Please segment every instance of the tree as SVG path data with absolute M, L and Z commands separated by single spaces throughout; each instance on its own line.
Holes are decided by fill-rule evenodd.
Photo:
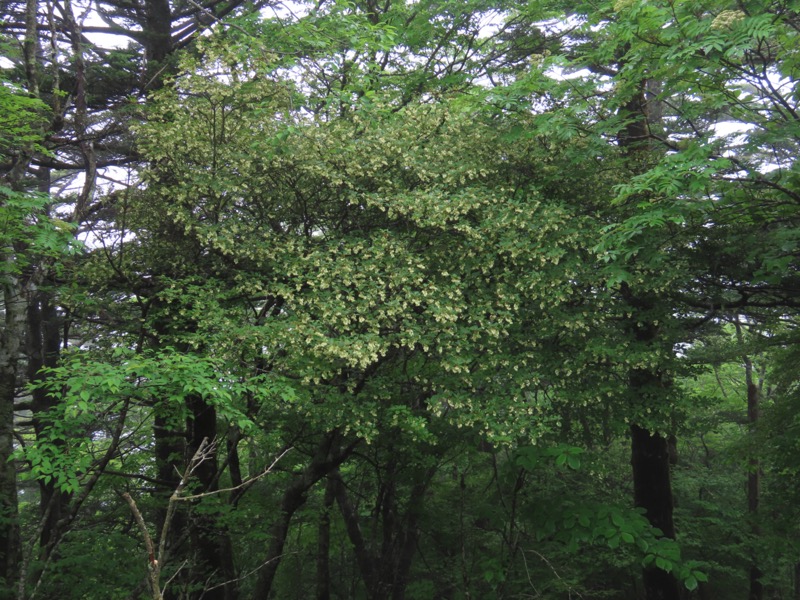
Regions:
M 47 210 L 49 199 L 46 195 L 27 190 L 24 182 L 25 170 L 32 154 L 42 149 L 42 126 L 46 112 L 44 103 L 23 94 L 22 90 L 11 85 L 3 85 L 0 91 L 0 119 L 4 126 L 4 135 L 0 149 L 5 170 L 0 181 L 3 261 L 2 275 L 4 324 L 0 347 L 0 371 L 3 375 L 0 390 L 0 405 L 2 430 L 0 455 L 2 475 L 0 504 L 2 521 L 0 540 L 0 572 L 9 589 L 13 589 L 20 553 L 17 505 L 16 470 L 12 461 L 15 402 L 21 376 L 20 355 L 25 349 L 25 324 L 30 309 L 29 294 L 41 283 L 36 272 L 37 261 L 55 259 L 67 251 L 71 229 L 62 221 L 50 218 Z
M 50 229 L 67 232 L 51 216 L 68 208 L 78 232 L 91 231 L 84 256 L 68 262 L 31 252 L 41 278 L 26 296 L 25 378 L 32 382 L 33 435 L 22 431 L 20 457 L 41 487 L 40 563 L 28 579 L 44 596 L 68 588 L 75 552 L 91 546 L 93 524 L 122 537 L 132 504 L 141 545 L 152 524 L 170 522 L 151 591 L 192 598 L 312 594 L 328 597 L 472 594 L 499 598 L 529 591 L 534 571 L 536 592 L 636 588 L 619 582 L 641 563 L 647 598 L 675 598 L 702 583 L 697 539 L 674 525 L 672 487 L 677 435 L 700 413 L 689 379 L 704 366 L 690 350 L 710 340 L 723 322 L 758 323 L 769 338 L 794 317 L 794 18 L 789 8 L 621 1 L 590 6 L 411 3 L 321 3 L 288 15 L 260 16 L 255 5 L 100 4 L 105 31 L 130 30 L 131 48 L 104 52 L 84 37 L 92 32 L 67 5 L 37 16 L 35 3 L 26 4 L 27 34 L 16 72 L 51 107 L 42 145 L 14 164 L 23 198 L 53 189 L 60 167 L 84 174 L 76 196 L 35 208 Z M 618 441 L 631 440 L 633 511 L 581 462 L 607 473 L 620 468 Z M 133 166 L 128 187 L 99 185 L 114 164 Z M 101 524 L 89 515 L 98 506 L 116 506 L 115 521 Z M 150 557 L 121 567 L 143 581 Z M 430 567 L 430 555 L 455 568 L 456 578 Z M 210 448 L 185 484 L 182 477 L 201 448 Z M 723 119 L 742 129 L 729 137 L 717 130 Z M 269 478 L 258 478 L 277 456 L 284 456 Z M 182 484 L 192 501 L 169 500 Z M 575 489 L 582 497 L 548 509 Z M 677 513 L 701 530 L 696 512 Z M 754 591 L 769 576 L 753 572 Z M 62 101 L 65 89 L 74 90 L 75 104 Z M 678 469 L 679 490 L 692 487 Z M 609 569 L 589 569 L 590 556 Z M 459 506 L 458 518 L 441 507 Z

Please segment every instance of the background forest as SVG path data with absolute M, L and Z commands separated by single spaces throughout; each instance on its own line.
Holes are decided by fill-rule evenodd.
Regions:
M 800 237 L 800 3 L 796 0 L 529 0 L 323 0 L 285 4 L 265 0 L 3 0 L 0 21 L 0 260 L 0 596 L 3 600 L 474 599 L 800 599 L 800 273 L 797 266 Z

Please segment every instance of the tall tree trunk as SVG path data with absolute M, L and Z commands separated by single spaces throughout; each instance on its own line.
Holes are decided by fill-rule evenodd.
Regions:
M 748 511 L 751 521 L 751 531 L 756 540 L 761 532 L 757 521 L 760 498 L 760 463 L 755 453 L 751 448 L 751 455 L 748 462 L 748 479 L 747 483 Z M 759 417 L 760 393 L 759 385 L 757 385 L 752 360 L 745 354 L 744 359 L 747 390 L 747 401 L 748 421 L 751 435 L 755 433 Z M 752 562 L 749 572 L 749 600 L 762 600 L 764 590 L 761 581 L 762 573 L 758 565 L 757 557 L 754 552 L 751 558 Z
M 238 596 L 237 578 L 233 561 L 233 548 L 229 535 L 223 530 L 214 514 L 203 511 L 199 511 L 193 515 L 191 542 L 195 560 L 192 577 L 193 582 L 203 587 L 192 596 L 198 600 L 236 600 Z M 196 467 L 194 474 L 199 481 L 201 492 L 213 492 L 218 490 L 217 441 L 217 420 L 215 408 L 197 397 L 191 397 L 188 402 L 190 412 L 192 416 L 187 426 L 188 433 L 187 456 L 193 456 L 205 439 L 213 443 L 210 447 L 210 455 Z
M 316 600 L 330 600 L 331 594 L 330 563 L 330 513 L 335 500 L 335 494 L 336 482 L 329 477 L 326 483 L 326 490 L 318 528 L 317 558 L 316 567 Z
M 419 519 L 423 513 L 422 509 L 426 492 L 431 479 L 435 471 L 435 467 L 427 471 L 423 480 L 416 483 L 412 488 L 409 498 L 405 521 L 400 541 L 396 567 L 394 573 L 392 588 L 392 600 L 404 600 L 414 556 L 416 552 L 419 535 Z
M 185 433 L 178 424 L 171 408 L 165 403 L 155 406 L 153 427 L 154 443 L 154 452 L 158 483 L 153 492 L 157 508 L 157 522 L 160 526 L 166 521 L 168 513 L 167 506 L 171 495 L 179 485 L 184 466 L 183 462 L 185 442 Z M 171 517 L 170 525 L 167 532 L 166 553 L 171 563 L 182 554 L 181 535 L 186 526 L 186 513 L 181 502 Z M 177 585 L 171 585 L 164 594 L 165 600 L 177 600 Z
M 21 550 L 19 533 L 16 464 L 11 459 L 14 447 L 14 404 L 18 383 L 19 360 L 26 326 L 27 306 L 25 277 L 17 271 L 19 266 L 17 250 L 12 241 L 1 249 L 0 263 L 4 274 L 2 278 L 2 294 L 4 317 L 3 329 L 0 333 L 0 577 L 3 581 L 0 585 L 0 599 L 15 598 L 15 590 L 19 590 L 20 595 L 24 594 L 25 576 L 21 571 Z M 22 44 L 25 69 L 29 96 L 39 97 L 38 76 L 38 51 L 39 47 L 37 18 L 38 0 L 25 0 L 25 37 Z M 30 163 L 32 152 L 31 148 L 25 148 L 11 170 L 0 182 L 19 192 L 24 190 L 22 182 Z
M 30 282 L 27 317 L 26 353 L 28 358 L 28 382 L 40 384 L 47 380 L 48 374 L 43 369 L 57 367 L 61 349 L 61 323 L 51 291 L 40 289 L 42 272 L 48 266 L 39 264 L 40 272 L 36 282 Z M 57 549 L 70 520 L 70 503 L 72 495 L 58 489 L 55 480 L 46 481 L 39 479 L 39 509 L 40 527 L 38 560 L 31 571 L 31 581 L 39 581 L 44 573 L 44 565 L 58 559 Z M 45 439 L 51 416 L 51 411 L 57 407 L 58 401 L 46 389 L 36 388 L 31 393 L 31 404 L 33 428 L 37 439 Z M 64 441 L 55 440 L 56 447 L 63 447 Z
M 16 470 L 16 464 L 11 460 L 14 438 L 14 401 L 17 388 L 17 375 L 19 354 L 22 343 L 26 310 L 24 297 L 18 279 L 13 276 L 14 256 L 13 249 L 7 248 L 4 253 L 4 266 L 7 273 L 3 279 L 3 295 L 4 325 L 0 335 L 0 578 L 4 579 L 0 587 L 0 597 L 4 600 L 13 598 L 20 557 Z
M 377 600 L 390 597 L 396 564 L 396 527 L 398 523 L 397 505 L 398 461 L 392 447 L 389 448 L 390 456 L 382 476 L 382 483 L 378 497 L 381 520 L 381 530 L 382 538 L 379 555 L 373 561 L 377 568 L 375 586 L 370 597 L 373 600 Z
M 670 457 L 668 441 L 662 436 L 651 432 L 634 424 L 631 428 L 631 441 L 635 505 L 645 509 L 647 518 L 652 525 L 660 529 L 666 538 L 675 538 L 673 518 L 673 503 L 670 474 Z M 680 594 L 678 583 L 672 574 L 651 565 L 644 570 L 643 577 L 647 600 L 679 600 Z
M 763 384 L 763 379 L 757 375 L 751 356 L 744 352 L 741 357 L 744 365 L 747 405 L 748 428 L 751 436 L 755 434 L 759 418 L 761 389 Z M 752 442 L 749 452 L 747 482 L 747 501 L 751 532 L 756 541 L 760 535 L 760 528 L 757 520 L 758 516 L 760 497 L 760 463 Z M 749 589 L 748 600 L 762 600 L 764 591 L 761 581 L 762 573 L 758 565 L 758 557 L 753 549 L 751 555 L 751 564 L 749 570 Z M 733 322 L 736 332 L 737 340 L 741 348 L 745 349 L 744 327 L 738 316 Z
M 333 484 L 336 498 L 345 526 L 348 536 L 353 547 L 362 580 L 369 593 L 374 589 L 376 576 L 373 556 L 369 551 L 363 536 L 357 512 L 350 500 L 344 483 L 339 472 L 335 471 L 328 477 Z
M 31 293 L 27 309 L 27 331 L 28 381 L 41 384 L 48 377 L 41 369 L 57 367 L 61 344 L 61 321 L 49 293 L 40 290 Z M 60 538 L 59 529 L 62 519 L 68 511 L 70 495 L 59 491 L 55 485 L 55 481 L 45 482 L 40 479 L 40 515 L 43 520 L 40 538 L 40 558 L 45 561 L 51 559 L 53 550 Z M 32 396 L 33 426 L 37 437 L 41 436 L 49 423 L 49 413 L 58 404 L 45 389 L 33 389 Z
M 631 460 L 634 488 L 634 505 L 643 509 L 650 524 L 660 530 L 665 537 L 675 539 L 673 516 L 674 507 L 670 471 L 672 453 L 669 439 L 638 424 L 631 424 Z M 671 383 L 657 370 L 649 367 L 633 369 L 629 376 L 630 395 L 648 405 L 662 402 Z M 680 588 L 676 578 L 670 573 L 652 565 L 643 570 L 643 580 L 647 600 L 680 600 Z M 655 343 L 658 336 L 658 328 L 651 324 L 641 324 L 637 322 L 633 326 L 633 335 L 637 343 L 648 345 Z M 650 309 L 649 302 L 645 302 L 648 306 L 642 306 L 642 302 L 628 298 L 641 310 Z
M 38 0 L 26 0 L 25 19 L 25 38 L 23 42 L 23 54 L 27 81 L 29 87 L 28 91 L 31 96 L 35 97 L 39 97 L 39 76 L 38 72 L 39 52 L 38 23 L 37 19 L 38 7 Z
M 159 88 L 163 83 L 167 59 L 173 49 L 171 32 L 172 24 L 172 17 L 170 5 L 168 0 L 145 0 L 145 16 L 144 31 L 146 38 L 145 42 L 146 78 L 143 82 L 143 88 L 148 91 Z
M 634 488 L 634 505 L 643 509 L 651 525 L 659 529 L 665 537 L 675 539 L 673 516 L 674 509 L 670 467 L 672 455 L 671 445 L 677 443 L 634 422 L 631 427 L 631 460 Z M 637 345 L 655 350 L 654 346 L 659 340 L 659 327 L 651 320 L 656 301 L 652 298 L 637 298 L 626 284 L 622 284 L 623 297 L 632 309 L 633 319 L 630 324 L 629 333 Z M 633 368 L 629 374 L 629 386 L 631 397 L 647 405 L 657 405 L 665 400 L 671 383 L 656 367 Z M 676 578 L 670 573 L 652 565 L 643 570 L 643 580 L 647 600 L 680 600 L 680 588 Z
M 666 537 L 674 538 L 673 501 L 671 483 L 669 442 L 664 437 L 634 423 L 631 427 L 631 461 L 633 474 L 635 506 L 643 508 L 650 523 L 661 530 Z M 653 149 L 650 142 L 651 123 L 658 123 L 660 112 L 656 102 L 648 102 L 648 90 L 653 84 L 643 78 L 634 94 L 622 107 L 622 111 L 630 120 L 618 135 L 618 142 L 624 153 L 630 170 L 634 174 L 646 169 Z M 653 314 L 658 299 L 647 293 L 639 294 L 624 282 L 621 286 L 621 296 L 631 310 L 628 333 L 633 342 L 645 349 L 655 351 L 661 335 Z M 633 369 L 629 376 L 630 397 L 647 404 L 660 403 L 669 384 L 656 367 Z M 680 600 L 679 583 L 672 574 L 652 565 L 643 570 L 643 579 L 647 600 Z
M 358 513 L 349 498 L 346 487 L 338 471 L 328 476 L 334 484 L 336 497 L 367 593 L 369 600 L 404 600 L 419 534 L 418 523 L 424 502 L 424 497 L 436 469 L 429 468 L 411 488 L 406 504 L 407 508 L 404 515 L 399 514 L 396 496 L 397 489 L 395 468 L 397 463 L 394 458 L 389 461 L 385 477 L 392 480 L 386 482 L 379 496 L 383 525 L 380 553 L 371 551 L 362 534 Z
M 308 491 L 319 481 L 339 466 L 355 449 L 357 441 L 340 448 L 340 436 L 337 431 L 327 433 L 318 446 L 314 455 L 303 471 L 293 479 L 283 494 L 278 518 L 270 528 L 270 544 L 265 558 L 260 569 L 252 600 L 266 600 L 269 596 L 276 573 L 279 566 L 293 515 L 306 501 Z

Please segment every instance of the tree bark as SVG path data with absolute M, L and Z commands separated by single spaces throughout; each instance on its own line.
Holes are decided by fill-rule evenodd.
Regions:
M 165 63 L 173 49 L 171 32 L 172 26 L 172 14 L 168 0 L 145 0 L 145 17 L 143 31 L 145 39 L 146 79 L 143 83 L 143 89 L 148 90 L 156 89 L 162 86 Z
M 756 369 L 750 356 L 745 351 L 742 355 L 742 361 L 744 366 L 747 404 L 747 421 L 750 437 L 755 434 L 759 419 L 761 390 L 763 383 L 763 379 L 757 376 Z M 758 516 L 760 497 L 760 463 L 756 452 L 751 445 L 748 458 L 747 489 L 748 514 L 750 521 L 750 529 L 754 539 L 757 540 L 761 533 L 757 520 Z M 761 578 L 763 574 L 758 565 L 758 559 L 755 550 L 751 550 L 751 562 L 748 575 L 749 581 L 749 587 L 748 600 L 763 600 L 764 590 Z M 740 347 L 745 348 L 744 327 L 737 314 L 733 322 Z
M 11 275 L 13 267 L 13 249 L 6 249 L 3 266 L 10 272 L 4 277 L 3 288 L 4 327 L 0 333 L 0 576 L 4 581 L 0 588 L 0 597 L 4 600 L 13 598 L 20 557 L 16 471 L 16 464 L 11 460 L 14 440 L 14 401 L 17 388 L 17 375 L 19 354 L 22 343 L 26 309 L 26 303 L 18 279 Z
M 233 558 L 233 548 L 229 535 L 220 526 L 214 514 L 203 511 L 193 515 L 191 542 L 195 563 L 193 567 L 193 582 L 203 587 L 191 597 L 197 600 L 236 600 L 238 596 L 237 578 Z M 192 417 L 187 425 L 188 434 L 187 456 L 192 456 L 197 452 L 204 440 L 211 442 L 217 440 L 217 423 L 216 410 L 198 397 L 191 397 L 188 402 Z M 204 492 L 212 492 L 218 490 L 218 475 L 216 443 L 210 446 L 213 450 L 210 456 L 198 465 L 194 472 L 200 484 L 200 489 Z
M 270 529 L 270 544 L 265 558 L 259 571 L 258 579 L 252 596 L 252 600 L 267 600 L 280 562 L 293 515 L 306 501 L 308 491 L 319 481 L 344 462 L 356 447 L 357 441 L 340 448 L 340 436 L 336 430 L 324 436 L 311 460 L 301 473 L 297 475 L 284 492 L 278 518 Z
M 662 531 L 664 537 L 675 538 L 670 467 L 670 447 L 666 438 L 634 423 L 631 427 L 631 461 L 633 473 L 635 506 L 645 509 L 649 522 Z M 637 92 L 622 106 L 622 112 L 631 119 L 618 135 L 618 142 L 623 151 L 632 174 L 645 170 L 652 151 L 650 131 L 651 123 L 661 118 L 658 106 L 653 103 L 648 104 L 647 91 L 652 84 L 646 79 L 639 81 Z M 621 286 L 621 297 L 631 309 L 628 334 L 634 343 L 645 348 L 655 347 L 661 333 L 652 314 L 657 305 L 657 299 L 650 294 L 638 295 L 624 282 Z M 656 368 L 634 368 L 629 375 L 630 397 L 647 404 L 659 404 L 663 392 L 670 384 Z M 647 600 L 680 600 L 679 583 L 672 574 L 653 566 L 643 569 L 643 581 Z
M 47 375 L 41 369 L 57 367 L 61 345 L 61 322 L 51 297 L 47 292 L 37 290 L 30 294 L 27 310 L 27 330 L 28 382 L 41 383 L 47 379 Z M 57 490 L 54 480 L 47 483 L 40 479 L 40 515 L 44 519 L 40 539 L 40 559 L 50 560 L 52 552 L 60 537 L 59 527 L 62 520 L 68 511 L 70 495 Z M 32 396 L 33 426 L 37 437 L 42 436 L 49 423 L 48 413 L 58 404 L 45 389 L 33 389 Z
M 419 535 L 419 529 L 418 525 L 419 519 L 422 514 L 422 508 L 426 491 L 436 469 L 429 469 L 426 474 L 426 478 L 414 485 L 410 494 L 403 533 L 399 549 L 399 553 L 393 579 L 392 590 L 392 600 L 404 600 L 414 556 L 416 552 Z
M 379 553 L 371 551 L 362 534 L 357 511 L 348 496 L 346 487 L 338 471 L 328 476 L 335 484 L 336 497 L 367 593 L 369 600 L 403 600 L 408 583 L 409 575 L 418 540 L 418 523 L 424 501 L 424 496 L 436 468 L 428 469 L 422 478 L 413 485 L 408 497 L 405 515 L 398 514 L 396 475 L 393 471 L 397 462 L 392 459 L 388 465 L 387 482 L 379 496 L 383 521 L 382 541 Z
M 185 441 L 184 432 L 177 428 L 176 421 L 165 401 L 165 406 L 155 406 L 153 431 L 154 439 L 154 451 L 158 483 L 153 492 L 153 496 L 157 503 L 157 523 L 162 524 L 167 520 L 169 498 L 180 483 L 183 462 Z M 164 541 L 167 555 L 172 559 L 180 554 L 179 544 L 182 532 L 186 526 L 186 512 L 180 505 L 172 516 L 168 534 L 168 539 Z M 165 600 L 177 600 L 176 585 L 171 585 L 164 594 Z
M 353 547 L 356 559 L 362 579 L 368 591 L 371 592 L 375 586 L 375 571 L 374 560 L 368 549 L 361 530 L 357 512 L 350 501 L 346 488 L 339 472 L 335 471 L 329 477 L 333 483 L 336 500 L 342 516 L 349 539 Z
M 316 600 L 330 600 L 331 594 L 330 561 L 330 513 L 335 500 L 335 490 L 336 482 L 329 477 L 327 480 L 322 512 L 320 518 L 318 529 L 317 557 L 316 568 Z
M 661 530 L 664 536 L 675 539 L 675 532 L 673 518 L 673 499 L 671 491 L 669 442 L 661 435 L 652 433 L 634 424 L 631 428 L 631 439 L 635 505 L 645 509 L 647 518 L 651 524 Z M 680 592 L 677 580 L 672 574 L 652 566 L 644 569 L 643 579 L 647 600 L 680 600 Z
M 23 342 L 27 312 L 26 288 L 23 277 L 18 273 L 17 250 L 11 241 L 1 250 L 0 260 L 4 274 L 1 280 L 4 317 L 3 329 L 0 333 L 0 580 L 0 599 L 14 599 L 16 589 L 24 590 L 24 582 L 19 582 L 21 550 L 19 533 L 16 465 L 11 459 L 14 448 L 14 402 L 18 386 L 19 357 Z M 22 44 L 25 69 L 29 95 L 38 98 L 38 63 L 37 0 L 25 0 L 25 37 Z M 31 153 L 27 147 L 1 182 L 17 191 L 23 191 L 21 183 L 29 165 Z
M 643 509 L 651 525 L 659 529 L 665 537 L 675 539 L 675 532 L 673 517 L 673 499 L 670 468 L 672 454 L 671 445 L 677 443 L 634 422 L 631 426 L 631 460 L 634 488 L 634 505 Z M 623 283 L 622 294 L 634 314 L 629 327 L 630 337 L 644 348 L 653 347 L 659 340 L 659 327 L 652 322 L 652 312 L 656 305 L 656 299 L 647 297 L 641 298 L 635 296 L 627 286 Z M 630 370 L 628 383 L 631 397 L 647 405 L 657 405 L 664 400 L 671 383 L 656 367 L 641 367 Z M 676 578 L 670 573 L 652 565 L 643 569 L 643 581 L 647 600 L 680 600 L 680 588 Z
M 761 531 L 757 521 L 760 501 L 760 464 L 755 452 L 751 450 L 751 455 L 748 462 L 748 479 L 747 483 L 748 511 L 751 521 L 751 531 L 756 540 L 760 535 Z M 755 433 L 759 418 L 760 390 L 755 380 L 753 363 L 749 356 L 744 356 L 747 391 L 747 403 L 748 421 L 751 435 Z M 764 592 L 763 584 L 761 582 L 762 573 L 758 565 L 757 557 L 753 551 L 752 560 L 749 572 L 749 600 L 762 600 Z

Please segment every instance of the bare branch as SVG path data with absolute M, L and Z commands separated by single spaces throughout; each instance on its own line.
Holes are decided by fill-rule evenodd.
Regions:
M 182 496 L 174 499 L 178 501 L 193 500 L 221 493 L 235 491 L 249 486 L 271 472 L 277 464 L 292 448 L 291 447 L 286 449 L 260 474 L 247 479 L 247 480 L 236 486 L 225 488 L 188 496 Z
M 139 509 L 135 502 L 128 492 L 124 492 L 122 496 L 128 504 L 132 512 L 143 537 L 148 556 L 149 563 L 148 568 L 148 576 L 150 585 L 154 600 L 161 600 L 162 594 L 159 581 L 160 579 L 160 570 L 161 566 L 155 556 L 155 548 L 147 526 Z

